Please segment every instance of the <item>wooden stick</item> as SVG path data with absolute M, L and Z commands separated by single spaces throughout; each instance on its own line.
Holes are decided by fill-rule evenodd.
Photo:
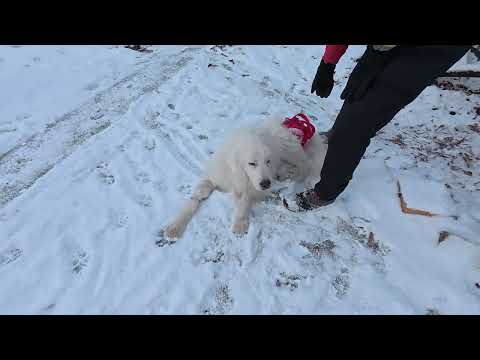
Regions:
M 408 214 L 418 215 L 430 217 L 438 216 L 438 214 L 432 213 L 428 211 L 418 209 L 410 208 L 408 207 L 406 202 L 404 199 L 401 189 L 400 183 L 397 179 L 397 194 L 400 202 L 400 206 L 403 213 Z

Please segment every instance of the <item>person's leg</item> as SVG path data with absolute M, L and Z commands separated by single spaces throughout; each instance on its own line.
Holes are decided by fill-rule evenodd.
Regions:
M 320 200 L 327 201 L 332 201 L 346 188 L 356 168 L 370 143 L 370 139 L 383 127 L 390 122 L 399 111 L 414 100 L 427 86 L 431 85 L 437 77 L 441 76 L 470 50 L 468 46 L 420 46 L 416 47 L 402 47 L 392 50 L 396 52 L 387 66 L 377 78 L 373 86 L 363 98 L 356 102 L 344 104 L 330 132 L 328 149 L 321 173 L 321 178 L 314 189 Z

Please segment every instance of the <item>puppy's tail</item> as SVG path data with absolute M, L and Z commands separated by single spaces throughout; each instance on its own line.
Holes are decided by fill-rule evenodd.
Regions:
M 204 179 L 199 183 L 195 189 L 193 194 L 188 202 L 184 206 L 181 210 L 176 219 L 167 226 L 164 230 L 164 235 L 169 238 L 177 238 L 181 237 L 186 227 L 193 217 L 199 208 L 202 201 L 208 198 L 215 189 L 215 185 L 208 179 Z

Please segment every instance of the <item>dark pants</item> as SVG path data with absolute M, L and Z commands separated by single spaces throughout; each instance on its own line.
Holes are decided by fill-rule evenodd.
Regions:
M 363 98 L 356 102 L 350 103 L 345 102 L 335 121 L 330 133 L 328 150 L 321 173 L 321 180 L 315 185 L 315 190 L 323 200 L 332 200 L 345 190 L 356 168 L 375 134 L 392 120 L 399 111 L 418 97 L 418 95 L 438 77 L 444 75 L 446 71 L 467 53 L 471 46 L 422 46 L 406 47 L 400 46 L 391 50 L 392 58 L 386 67 L 378 76 L 374 84 Z

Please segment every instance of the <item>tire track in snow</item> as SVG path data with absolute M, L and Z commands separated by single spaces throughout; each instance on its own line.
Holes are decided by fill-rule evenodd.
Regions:
M 169 133 L 160 128 L 164 125 L 154 119 L 141 118 L 140 121 L 141 126 L 148 131 L 152 131 L 155 135 L 158 140 L 163 144 L 163 148 L 171 154 L 177 161 L 188 173 L 192 173 L 198 177 L 200 177 L 203 171 L 196 163 L 195 160 L 193 160 L 181 150 L 180 146 L 174 141 Z M 158 118 L 159 114 L 156 114 L 154 116 Z
M 193 60 L 195 55 L 202 47 L 191 47 L 182 50 L 175 54 L 163 59 L 161 54 L 150 59 L 145 66 L 122 79 L 109 88 L 99 93 L 79 107 L 60 117 L 46 126 L 45 130 L 31 136 L 24 142 L 17 145 L 5 153 L 0 155 L 0 209 L 27 190 L 59 163 L 68 157 L 86 141 L 109 128 L 113 124 L 119 121 L 137 99 L 156 90 Z
M 207 154 L 201 152 L 187 136 L 182 129 L 172 128 L 170 129 L 169 129 L 176 138 L 178 138 L 185 149 L 189 151 L 187 152 L 192 155 L 198 163 L 203 164 L 205 164 Z

